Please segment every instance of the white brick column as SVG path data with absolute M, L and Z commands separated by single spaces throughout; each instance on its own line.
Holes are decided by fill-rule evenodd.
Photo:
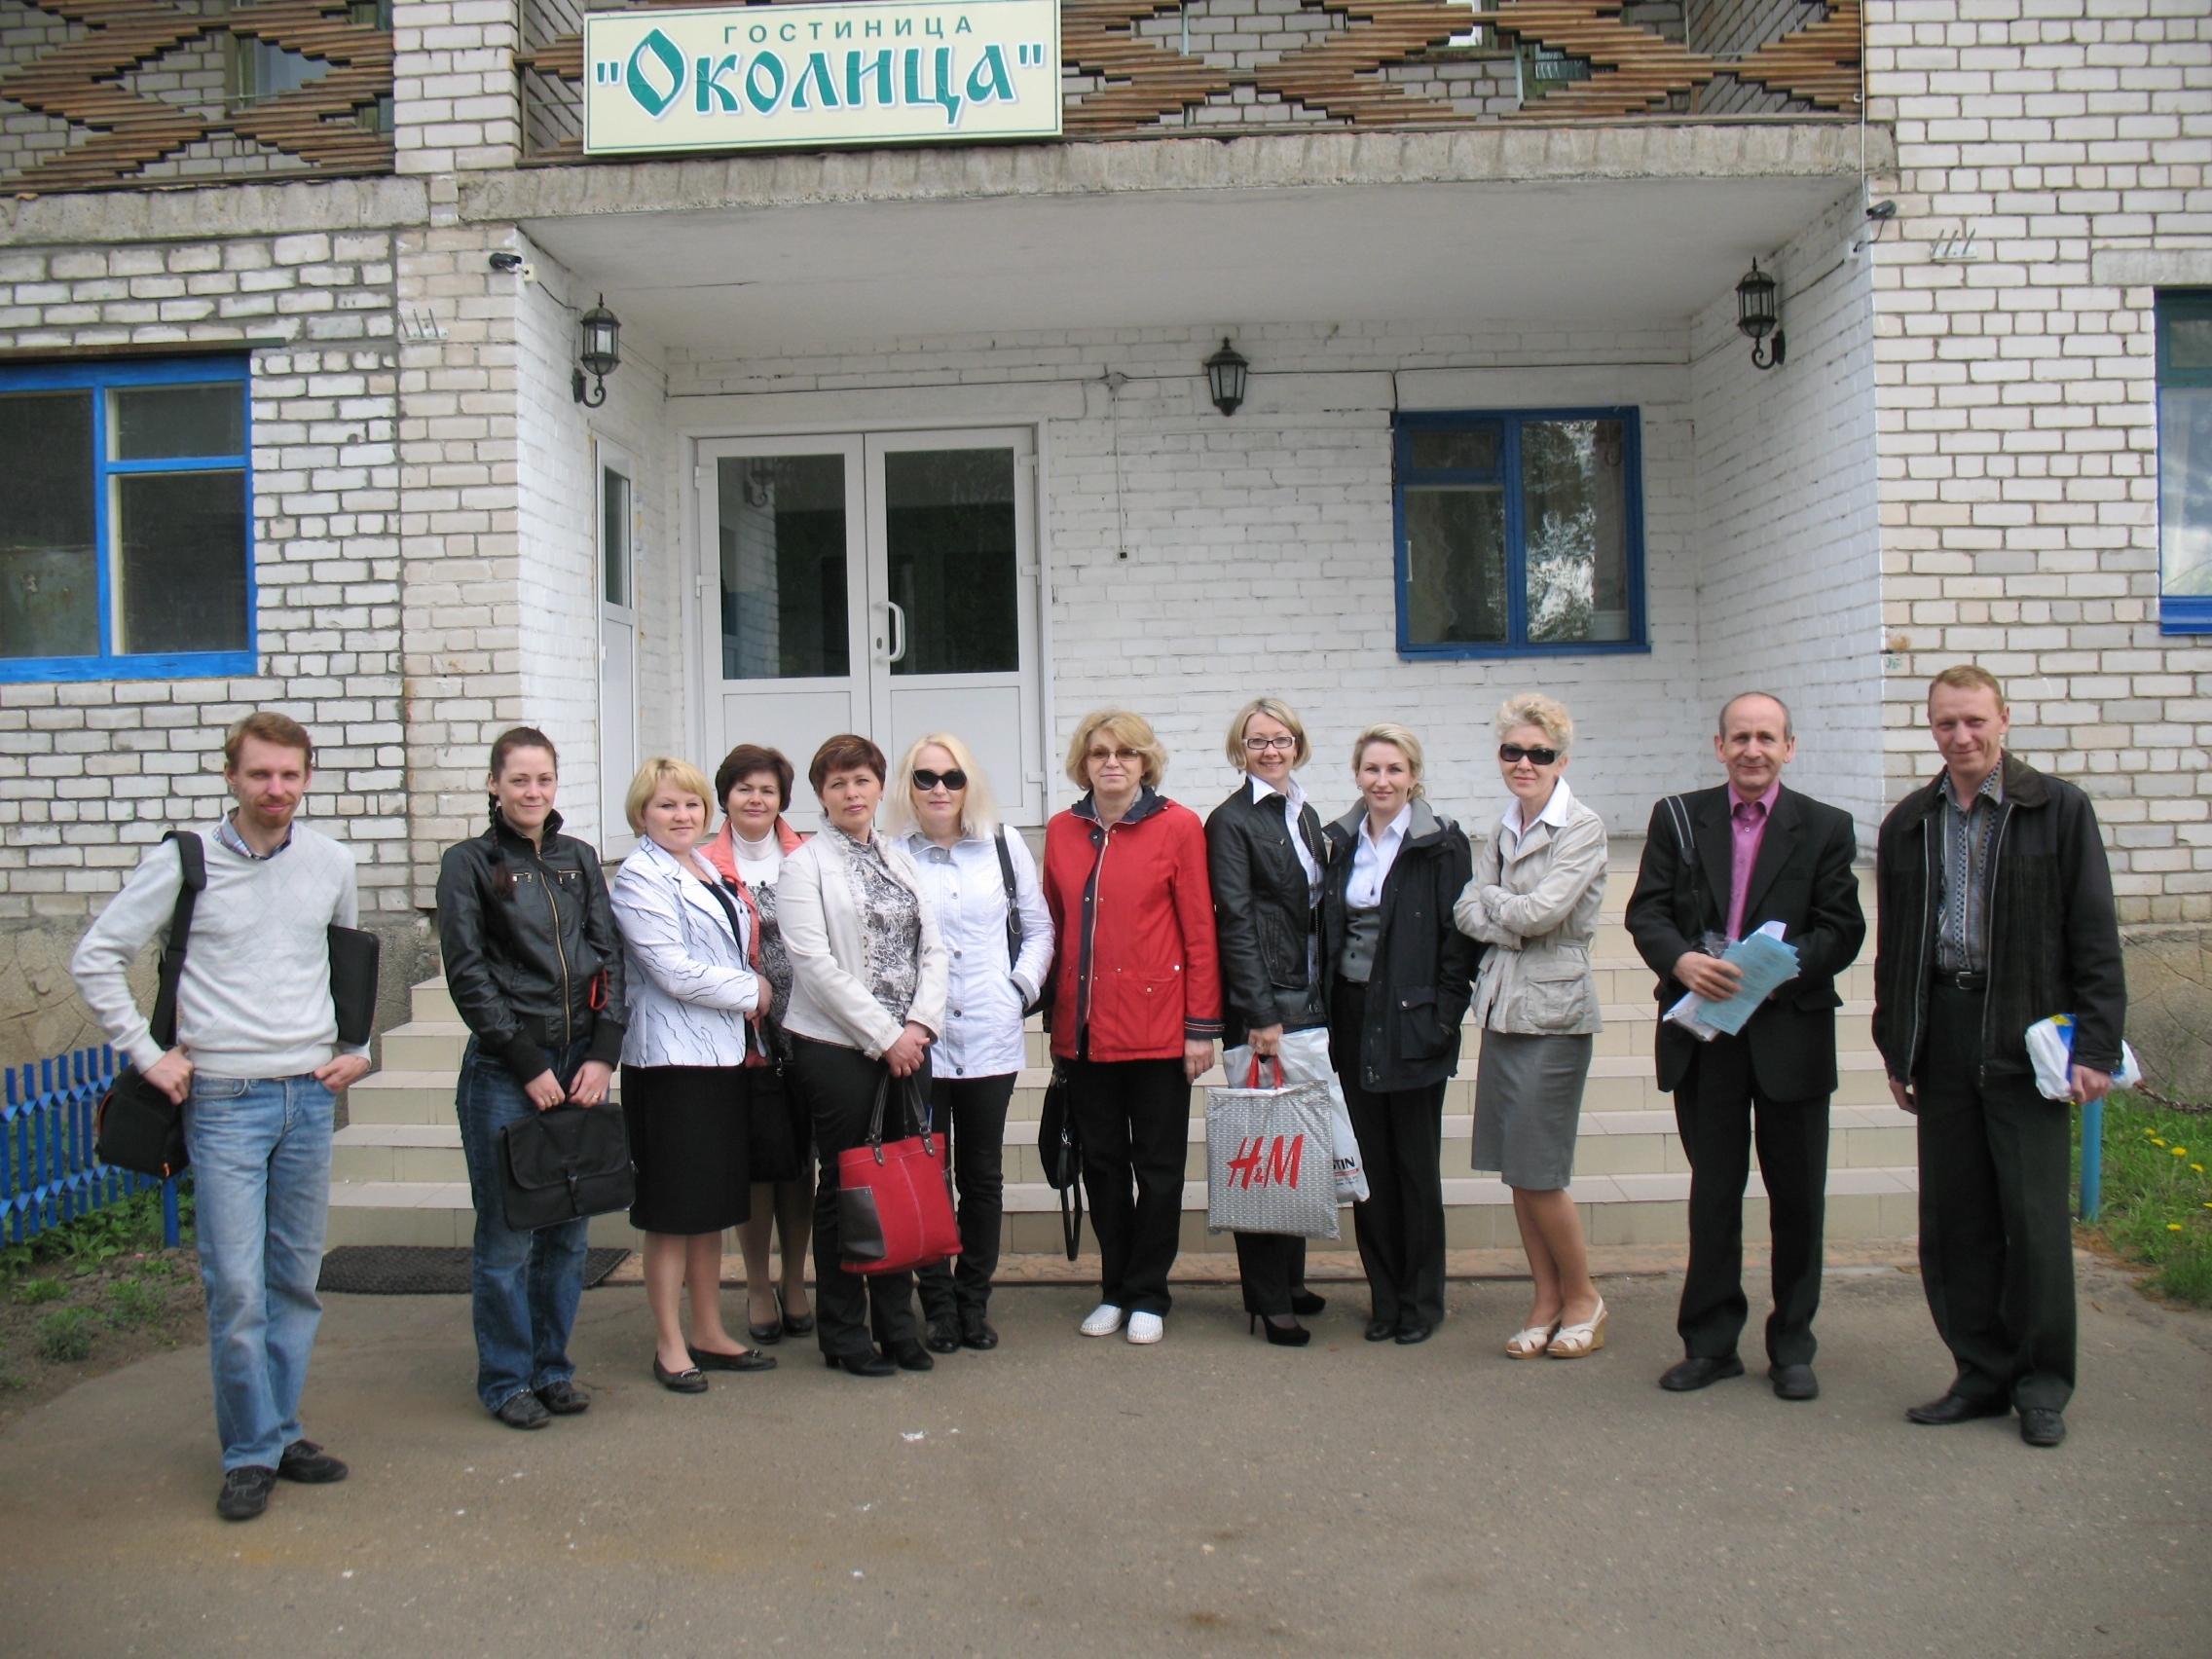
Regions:
M 519 93 L 512 57 L 520 35 L 515 0 L 397 0 L 393 11 L 395 171 L 431 174 L 508 167 L 519 158 L 521 138 Z

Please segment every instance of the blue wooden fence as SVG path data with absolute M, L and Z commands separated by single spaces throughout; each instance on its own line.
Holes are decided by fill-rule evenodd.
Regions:
M 152 1187 L 162 1187 L 166 1242 L 172 1248 L 179 1242 L 176 1180 L 162 1181 L 99 1163 L 94 1153 L 93 1114 L 99 1099 L 118 1069 L 117 1057 L 109 1048 L 80 1050 L 5 1071 L 5 1104 L 0 1109 L 0 1243 L 16 1243 Z

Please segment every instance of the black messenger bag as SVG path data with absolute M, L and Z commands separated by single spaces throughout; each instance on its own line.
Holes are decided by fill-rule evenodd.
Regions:
M 189 1164 L 182 1105 L 149 1083 L 132 1064 L 118 1073 L 94 1111 L 94 1153 L 101 1163 L 165 1180 L 179 1173 Z M 158 993 L 148 1029 L 165 1054 L 175 1047 L 178 992 L 197 898 L 205 885 L 204 848 L 197 832 L 170 830 L 163 838 L 178 843 L 182 881 L 159 965 Z
M 500 1131 L 504 1218 L 511 1231 L 535 1231 L 586 1217 L 629 1208 L 635 1198 L 635 1175 L 622 1109 L 610 1102 L 592 1107 L 562 1104 L 506 1124 Z

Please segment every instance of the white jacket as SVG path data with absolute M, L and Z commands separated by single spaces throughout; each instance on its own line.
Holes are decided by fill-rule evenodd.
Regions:
M 903 1033 L 903 1025 L 879 1005 L 860 973 L 866 967 L 862 924 L 846 865 L 845 836 L 826 829 L 786 858 L 776 888 L 778 928 L 793 968 L 793 985 L 783 1027 L 790 1034 L 859 1050 L 875 1059 Z M 905 849 L 889 836 L 876 836 L 890 873 L 917 896 L 920 928 L 916 996 L 907 1016 L 937 1037 L 943 1033 L 948 962 L 929 897 Z
M 1476 855 L 1473 876 L 1453 908 L 1458 931 L 1494 946 L 1484 957 L 1473 994 L 1471 1016 L 1486 1029 L 1518 1034 L 1594 1034 L 1604 1027 L 1589 956 L 1603 900 L 1608 853 L 1606 828 L 1599 815 L 1573 797 L 1562 778 L 1543 813 L 1524 830 L 1508 854 L 1503 820 Z
M 949 961 L 944 1033 L 932 1051 L 933 1078 L 990 1077 L 1017 1071 L 1025 1064 L 1022 1008 L 1038 999 L 1053 954 L 1053 927 L 1033 858 L 1019 834 L 1001 826 L 989 835 L 969 834 L 949 849 L 938 847 L 916 830 L 903 843 L 914 861 Z M 1009 903 L 993 837 L 1002 837 L 1014 871 L 1016 907 L 1023 934 L 1018 959 L 1010 963 L 1006 923 Z
M 746 1058 L 746 1016 L 758 1007 L 764 985 L 748 965 L 743 931 L 751 925 L 745 906 L 732 895 L 741 932 L 735 937 L 719 902 L 665 849 L 643 837 L 621 866 L 608 894 L 626 960 L 629 1019 L 620 1058 L 625 1066 L 740 1066 Z

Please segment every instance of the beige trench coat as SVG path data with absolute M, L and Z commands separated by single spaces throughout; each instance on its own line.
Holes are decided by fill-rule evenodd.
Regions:
M 1604 821 L 1568 793 L 1566 822 L 1556 827 L 1541 819 L 1522 835 L 1508 855 L 1503 818 L 1476 854 L 1474 874 L 1453 908 L 1459 931 L 1489 944 L 1475 987 L 1470 1014 L 1485 1029 L 1530 1035 L 1573 1035 L 1599 1032 L 1603 1023 L 1589 958 L 1605 884 L 1608 850 Z

